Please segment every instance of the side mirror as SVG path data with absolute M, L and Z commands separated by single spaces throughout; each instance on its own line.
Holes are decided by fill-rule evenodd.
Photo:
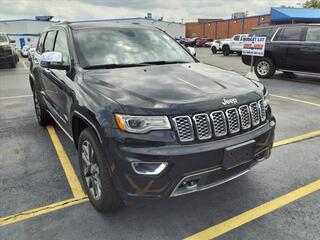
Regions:
M 10 40 L 10 43 L 16 43 L 16 41 L 14 40 Z
M 192 56 L 196 57 L 196 53 L 195 48 L 191 47 L 187 47 L 188 50 Z
M 41 55 L 40 66 L 44 68 L 63 70 L 69 70 L 70 68 L 70 66 L 63 63 L 62 53 L 58 52 L 45 52 Z

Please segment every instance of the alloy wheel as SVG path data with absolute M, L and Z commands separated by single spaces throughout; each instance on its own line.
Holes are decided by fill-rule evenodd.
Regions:
M 88 140 L 84 140 L 82 144 L 81 149 L 81 157 L 83 168 L 83 172 L 86 184 L 92 197 L 96 200 L 99 200 L 101 197 L 101 182 L 99 165 L 98 165 L 96 160 L 95 159 L 95 153 L 93 148 Z
M 268 62 L 266 61 L 260 61 L 257 66 L 257 70 L 258 72 L 261 76 L 265 76 L 269 73 L 270 69 L 270 66 Z

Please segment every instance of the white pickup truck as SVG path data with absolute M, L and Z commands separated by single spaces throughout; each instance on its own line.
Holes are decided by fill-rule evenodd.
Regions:
M 248 37 L 248 34 L 237 34 L 239 35 L 235 35 L 230 39 L 225 39 L 221 41 L 222 51 L 224 56 L 228 56 L 231 53 L 236 53 L 240 56 L 242 52 L 243 43 L 243 39 L 244 37 Z

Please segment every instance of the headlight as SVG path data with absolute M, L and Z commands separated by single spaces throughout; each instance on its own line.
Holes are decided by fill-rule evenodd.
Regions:
M 266 89 L 266 93 L 265 91 L 264 96 L 263 102 L 265 107 L 269 106 L 270 102 L 269 93 Z
M 146 133 L 153 130 L 162 130 L 171 129 L 171 126 L 169 120 L 166 116 L 131 116 L 127 115 L 115 114 L 116 120 L 117 123 L 119 128 L 124 131 L 135 133 Z

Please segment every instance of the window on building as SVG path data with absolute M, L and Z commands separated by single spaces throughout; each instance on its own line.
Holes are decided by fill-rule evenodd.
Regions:
M 320 28 L 316 27 L 309 27 L 307 31 L 306 40 L 306 41 L 313 42 L 320 42 Z
M 67 38 L 66 34 L 63 30 L 59 30 L 57 35 L 55 44 L 54 49 L 54 51 L 62 53 L 63 62 L 66 63 L 70 63 L 70 57 L 68 47 Z
M 56 31 L 52 31 L 48 32 L 45 40 L 44 47 L 44 52 L 48 52 L 53 51 L 54 41 L 55 41 Z

